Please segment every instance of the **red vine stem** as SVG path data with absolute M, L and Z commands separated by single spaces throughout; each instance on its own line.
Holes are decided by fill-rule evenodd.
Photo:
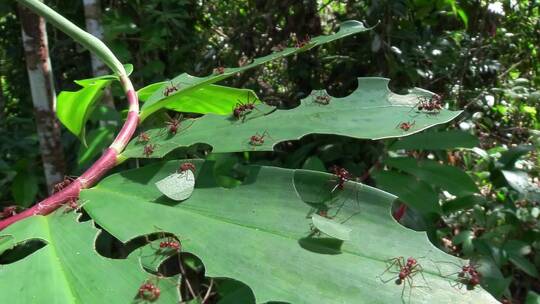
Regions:
M 33 215 L 46 215 L 57 209 L 69 200 L 78 198 L 81 190 L 91 187 L 98 181 L 112 168 L 118 164 L 118 156 L 124 149 L 133 135 L 139 122 L 139 108 L 138 97 L 128 76 L 121 74 L 120 81 L 126 94 L 129 105 L 129 110 L 126 121 L 114 141 L 102 155 L 88 170 L 62 190 L 41 201 L 32 207 L 0 221 L 0 231 L 10 225 Z

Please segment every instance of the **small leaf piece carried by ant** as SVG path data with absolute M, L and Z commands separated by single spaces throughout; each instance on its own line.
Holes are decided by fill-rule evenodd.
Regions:
M 350 236 L 352 229 L 329 218 L 322 216 L 318 214 L 313 214 L 311 217 L 313 226 L 319 231 L 331 237 L 344 241 L 350 240 Z
M 186 199 L 190 197 L 194 189 L 195 181 L 195 177 L 193 171 L 189 169 L 177 172 L 176 172 L 161 180 L 155 183 L 160 192 L 169 198 L 177 201 L 181 201 Z

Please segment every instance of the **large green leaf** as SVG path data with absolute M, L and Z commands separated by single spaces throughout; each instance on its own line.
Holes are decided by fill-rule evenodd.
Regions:
M 396 257 L 416 256 L 424 268 L 425 283 L 419 275 L 414 278 L 414 284 L 428 287 L 412 289 L 410 303 L 497 303 L 488 293 L 478 288 L 470 292 L 450 287 L 452 276 L 444 276 L 459 270 L 460 260 L 435 249 L 425 234 L 404 228 L 390 217 L 390 206 L 396 197 L 379 190 L 357 183 L 347 182 L 343 190 L 331 191 L 336 182 L 334 175 L 312 171 L 250 166 L 244 183 L 235 188 L 227 189 L 217 186 L 213 161 L 190 161 L 196 165 L 196 187 L 191 197 L 182 203 L 171 201 L 161 195 L 154 183 L 177 170 L 181 162 L 171 161 L 156 164 L 110 176 L 96 186 L 81 193 L 81 200 L 88 202 L 83 206 L 99 225 L 124 242 L 145 234 L 156 232 L 156 227 L 177 235 L 183 241 L 183 249 L 199 257 L 205 265 L 206 275 L 212 277 L 228 277 L 244 282 L 253 290 L 258 304 L 268 301 L 283 301 L 293 303 L 401 303 L 402 287 L 391 281 L 384 283 L 378 278 L 389 279 L 397 274 L 384 273 L 387 260 Z M 352 230 L 349 241 L 344 242 L 331 238 L 310 238 L 310 215 L 317 209 L 327 209 L 337 222 L 345 222 Z M 404 300 L 408 300 L 408 287 Z
M 461 196 L 468 195 L 479 192 L 477 186 L 469 175 L 458 168 L 440 163 L 430 160 L 423 160 L 419 161 L 413 158 L 405 157 L 401 157 L 397 158 L 389 158 L 385 160 L 385 164 L 410 174 L 431 185 L 440 187 L 457 196 Z
M 398 137 L 415 133 L 435 125 L 445 123 L 455 118 L 462 112 L 444 110 L 437 114 L 417 113 L 413 107 L 418 102 L 419 96 L 428 96 L 432 93 L 418 89 L 413 90 L 407 95 L 399 95 L 391 92 L 388 87 L 389 80 L 384 78 L 358 78 L 358 89 L 348 96 L 341 98 L 332 98 L 329 104 L 324 105 L 314 102 L 315 98 L 325 92 L 316 92 L 302 101 L 301 105 L 291 110 L 278 110 L 268 115 L 262 115 L 271 111 L 270 107 L 261 104 L 243 122 L 232 118 L 210 114 L 200 118 L 183 121 L 183 129 L 173 136 L 164 130 L 165 126 L 147 131 L 151 139 L 150 144 L 156 144 L 154 152 L 150 157 L 161 157 L 175 148 L 192 145 L 196 143 L 206 143 L 212 146 L 214 152 L 265 151 L 271 151 L 276 144 L 282 141 L 298 139 L 308 134 L 318 133 L 323 134 L 334 134 L 358 138 L 375 139 Z M 122 154 L 125 157 L 143 157 L 144 145 L 134 139 Z M 264 143 L 258 146 L 250 145 L 251 136 L 265 134 Z M 414 126 L 406 132 L 397 127 L 402 122 L 414 122 Z
M 195 90 L 180 94 L 171 94 L 162 101 L 166 104 L 165 108 L 179 112 L 187 112 L 205 114 L 211 113 L 223 115 L 231 113 L 236 104 L 240 102 L 245 104 L 259 102 L 257 96 L 252 90 L 235 88 L 216 85 L 208 85 Z M 170 85 L 170 82 L 159 82 L 161 83 L 152 84 L 138 91 L 138 96 L 141 101 L 147 101 L 156 91 L 161 89 L 163 85 Z
M 357 33 L 369 30 L 360 21 L 345 21 L 340 26 L 339 31 L 333 34 L 320 36 L 311 39 L 310 43 L 304 47 L 300 48 L 292 47 L 288 47 L 266 56 L 254 59 L 251 63 L 240 67 L 232 68 L 225 68 L 222 74 L 217 73 L 204 77 L 197 77 L 184 73 L 172 79 L 172 83 L 178 87 L 178 92 L 174 95 L 182 95 L 206 85 L 214 83 L 232 76 L 238 73 L 264 64 L 270 61 L 306 51 L 316 46 L 324 44 Z M 143 105 L 140 117 L 143 121 L 150 115 L 156 111 L 166 106 L 172 100 L 164 94 L 166 88 L 169 84 L 165 83 L 148 98 L 147 102 Z
M 78 223 L 74 213 L 65 213 L 60 210 L 49 216 L 34 216 L 14 224 L 2 231 L 4 237 L 8 235 L 7 244 L 1 244 L 2 252 L 9 253 L 8 248 L 31 240 L 43 242 L 47 244 L 24 259 L 2 266 L 0 273 L 0 285 L 2 289 L 0 296 L 0 303 L 105 303 L 130 303 L 134 301 L 139 287 L 142 283 L 151 278 L 150 274 L 144 271 L 136 258 L 121 260 L 106 259 L 95 252 L 94 243 L 98 230 L 93 227 L 91 222 Z M 173 303 L 178 301 L 178 296 L 174 283 L 163 278 L 157 285 L 161 290 L 161 295 L 156 303 Z

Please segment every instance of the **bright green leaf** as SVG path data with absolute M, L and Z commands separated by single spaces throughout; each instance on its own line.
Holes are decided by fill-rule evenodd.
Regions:
M 83 88 L 75 92 L 63 91 L 58 95 L 57 104 L 57 114 L 58 118 L 67 129 L 81 140 L 86 146 L 85 131 L 85 125 L 96 105 L 102 96 L 106 87 L 118 77 L 111 75 L 108 75 L 100 77 L 74 81 Z
M 258 103 L 259 101 L 256 95 L 252 90 L 244 89 L 240 89 L 216 85 L 209 85 L 180 94 L 173 93 L 162 100 L 166 104 L 165 108 L 179 112 L 187 112 L 205 114 L 209 113 L 223 115 L 230 115 L 236 104 L 240 102 L 245 104 L 250 103 Z M 159 82 L 161 83 L 152 84 L 138 91 L 140 100 L 145 101 L 165 84 L 171 85 L 170 82 Z
M 80 167 L 84 166 L 94 159 L 98 155 L 111 143 L 114 137 L 114 132 L 116 128 L 113 126 L 105 126 L 91 131 L 88 135 L 88 146 L 81 145 L 78 152 L 77 161 L 78 166 Z

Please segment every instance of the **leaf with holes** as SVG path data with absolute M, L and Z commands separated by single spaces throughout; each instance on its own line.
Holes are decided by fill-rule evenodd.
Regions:
M 234 188 L 225 189 L 217 185 L 213 161 L 188 160 L 197 167 L 195 190 L 190 198 L 181 203 L 165 198 L 153 184 L 181 166 L 179 161 L 164 162 L 110 176 L 93 188 L 82 191 L 81 198 L 89 202 L 83 207 L 98 224 L 123 242 L 156 232 L 156 226 L 184 240 L 182 250 L 196 255 L 203 261 L 208 277 L 229 277 L 247 284 L 253 291 L 257 303 L 276 301 L 295 303 L 400 303 L 404 286 L 396 285 L 392 279 L 396 277 L 398 270 L 392 267 L 385 273 L 387 260 L 401 256 L 416 256 L 422 265 L 426 284 L 420 275 L 414 277 L 414 284 L 428 287 L 411 289 L 410 303 L 496 303 L 495 299 L 479 287 L 471 291 L 459 290 L 451 287 L 451 280 L 456 276 L 446 276 L 459 270 L 460 260 L 440 251 L 430 243 L 425 233 L 411 231 L 396 223 L 390 216 L 390 207 L 395 197 L 382 191 L 355 182 L 347 182 L 342 190 L 332 191 L 337 181 L 335 176 L 322 172 L 253 166 L 247 167 L 247 176 L 242 184 Z M 328 210 L 337 222 L 343 222 L 352 229 L 349 241 L 345 242 L 333 238 L 310 236 L 311 214 L 318 210 Z
M 166 104 L 165 108 L 179 112 L 187 112 L 203 114 L 209 114 L 209 113 L 222 115 L 229 114 L 238 103 L 246 104 L 251 103 L 261 103 L 253 90 L 235 88 L 216 85 L 207 85 L 196 90 L 178 94 L 173 92 L 162 101 Z M 167 82 L 160 82 L 148 86 L 138 91 L 138 96 L 141 101 L 146 101 L 166 84 L 169 88 L 175 83 Z
M 0 303 L 103 303 L 104 298 L 109 303 L 132 303 L 136 298 L 138 289 L 151 275 L 145 272 L 136 258 L 121 260 L 115 260 L 103 257 L 94 251 L 94 243 L 98 230 L 93 226 L 91 221 L 81 223 L 77 222 L 75 214 L 60 210 L 49 216 L 34 216 L 16 223 L 2 231 L 7 242 L 0 245 L 4 257 L 10 254 L 9 248 L 31 241 L 41 242 L 45 245 L 25 258 L 2 266 L 0 273 L 0 284 L 2 288 L 0 295 Z M 161 291 L 161 295 L 155 303 L 173 303 L 179 301 L 175 283 L 162 278 L 157 284 Z
M 213 152 L 272 151 L 276 144 L 283 141 L 298 139 L 308 134 L 334 134 L 365 139 L 378 139 L 399 137 L 416 133 L 436 125 L 445 123 L 457 117 L 462 112 L 443 110 L 437 114 L 418 113 L 414 107 L 418 102 L 420 96 L 431 96 L 429 92 L 419 89 L 414 89 L 407 95 L 399 95 L 391 92 L 388 87 L 389 80 L 384 78 L 358 78 L 358 88 L 351 95 L 341 98 L 331 98 L 327 104 L 322 104 L 316 101 L 321 96 L 329 96 L 322 92 L 314 92 L 302 101 L 301 105 L 291 110 L 277 110 L 265 105 L 260 105 L 242 120 L 238 120 L 231 116 L 226 117 L 210 114 L 200 118 L 184 120 L 181 129 L 174 136 L 164 131 L 165 126 L 148 130 L 152 143 L 157 145 L 150 157 L 161 157 L 178 147 L 188 146 L 198 143 L 207 143 L 213 147 Z M 123 157 L 132 158 L 144 157 L 143 153 L 144 145 L 134 139 L 122 154 Z M 415 123 L 409 130 L 405 131 L 399 128 L 401 122 Z M 255 142 L 251 141 L 253 136 L 263 139 Z
M 329 35 L 325 35 L 312 38 L 309 44 L 305 47 L 300 48 L 283 46 L 284 48 L 266 56 L 254 59 L 251 63 L 235 68 L 218 68 L 219 71 L 205 77 L 197 77 L 185 73 L 178 76 L 171 80 L 173 85 L 177 86 L 177 91 L 173 91 L 175 95 L 181 95 L 198 89 L 204 86 L 217 82 L 235 75 L 238 73 L 260 66 L 271 61 L 295 54 L 304 52 L 314 47 L 340 39 L 357 33 L 366 31 L 372 28 L 366 28 L 360 21 L 346 21 L 341 24 L 338 32 Z M 160 109 L 165 107 L 174 100 L 167 98 L 167 88 L 170 84 L 165 83 L 151 95 L 142 107 L 140 116 L 141 120 L 145 120 L 148 116 Z

